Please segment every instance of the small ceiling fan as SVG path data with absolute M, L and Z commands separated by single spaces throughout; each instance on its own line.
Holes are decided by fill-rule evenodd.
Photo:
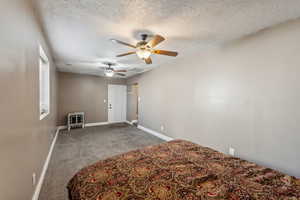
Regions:
M 138 57 L 144 60 L 146 64 L 152 64 L 152 59 L 151 61 L 150 55 L 155 54 L 157 54 L 169 56 L 174 56 L 174 57 L 178 55 L 178 53 L 173 51 L 159 50 L 153 48 L 166 39 L 159 35 L 155 35 L 150 41 L 147 41 L 147 39 L 149 35 L 145 34 L 141 34 L 142 40 L 135 45 L 132 45 L 125 42 L 114 39 L 111 39 L 111 41 L 124 45 L 137 49 L 134 51 L 118 55 L 115 57 L 120 57 L 129 55 L 133 54 L 137 54 Z
M 108 66 L 104 68 L 104 73 L 107 77 L 111 77 L 115 75 L 121 76 L 125 76 L 127 75 L 119 72 L 127 72 L 127 70 L 116 70 L 110 66 L 114 66 L 116 64 L 108 62 L 106 63 L 102 63 Z

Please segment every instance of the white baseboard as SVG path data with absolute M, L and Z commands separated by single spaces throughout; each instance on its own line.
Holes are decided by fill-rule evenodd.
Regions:
M 62 125 L 64 126 L 59 126 L 57 127 L 60 131 L 61 130 L 67 129 L 67 126 L 66 126 Z
M 107 125 L 111 123 L 107 122 L 97 122 L 95 123 L 87 123 L 86 122 L 85 127 L 89 127 L 98 126 Z
M 105 121 L 107 122 L 103 122 L 87 123 L 86 122 L 85 127 L 89 127 L 100 126 L 112 124 L 119 123 L 129 123 L 130 125 L 130 122 L 128 121 L 112 122 Z M 67 129 L 67 126 L 65 125 L 61 126 L 58 126 L 58 127 L 60 130 Z
M 140 125 L 138 125 L 138 128 L 146 132 L 162 139 L 166 141 L 169 141 L 174 140 L 174 139 L 168 136 L 162 134 L 153 130 L 147 128 Z
M 58 134 L 61 129 L 62 128 L 58 127 L 53 140 L 50 147 L 47 157 L 43 166 L 43 168 L 38 181 L 37 185 L 36 185 L 34 193 L 32 197 L 32 200 L 38 200 L 39 198 L 39 196 L 43 183 L 48 167 L 52 154 L 57 138 Z
M 135 125 L 133 124 L 138 122 L 138 120 L 135 120 L 129 121 L 128 120 L 126 121 L 125 122 L 130 125 Z

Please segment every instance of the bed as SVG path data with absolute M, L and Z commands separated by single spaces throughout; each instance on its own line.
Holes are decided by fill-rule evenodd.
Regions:
M 173 140 L 173 141 L 153 146 L 148 147 L 112 157 L 108 159 L 100 161 L 79 171 L 70 181 L 67 186 L 71 200 L 162 200 L 175 200 L 184 199 L 188 200 L 201 199 L 221 199 L 244 200 L 257 199 L 280 200 L 295 200 L 300 199 L 300 179 L 286 175 L 272 169 L 263 167 L 241 159 L 229 156 L 206 147 L 201 146 L 184 140 Z

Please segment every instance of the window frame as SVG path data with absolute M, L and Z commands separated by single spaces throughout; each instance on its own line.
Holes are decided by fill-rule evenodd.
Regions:
M 44 119 L 44 118 L 50 114 L 50 64 L 47 56 L 41 45 L 39 45 L 39 110 L 40 120 Z

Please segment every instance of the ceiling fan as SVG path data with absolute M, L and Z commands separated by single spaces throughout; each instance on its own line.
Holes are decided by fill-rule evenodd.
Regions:
M 102 63 L 108 66 L 104 68 L 104 73 L 107 77 L 111 77 L 115 75 L 121 76 L 125 76 L 127 75 L 119 72 L 127 72 L 127 70 L 116 70 L 110 66 L 114 66 L 116 64 L 108 62 L 106 63 Z
M 155 54 L 157 54 L 169 56 L 174 56 L 174 57 L 178 55 L 178 53 L 173 51 L 159 50 L 153 48 L 166 39 L 159 35 L 155 35 L 150 41 L 147 41 L 147 39 L 149 35 L 145 34 L 141 34 L 142 40 L 135 45 L 132 45 L 122 41 L 114 39 L 111 39 L 111 41 L 124 45 L 137 49 L 134 51 L 118 55 L 116 56 L 119 57 L 125 56 L 133 54 L 137 54 L 138 57 L 144 60 L 146 64 L 152 64 L 152 59 L 151 61 L 150 55 Z

